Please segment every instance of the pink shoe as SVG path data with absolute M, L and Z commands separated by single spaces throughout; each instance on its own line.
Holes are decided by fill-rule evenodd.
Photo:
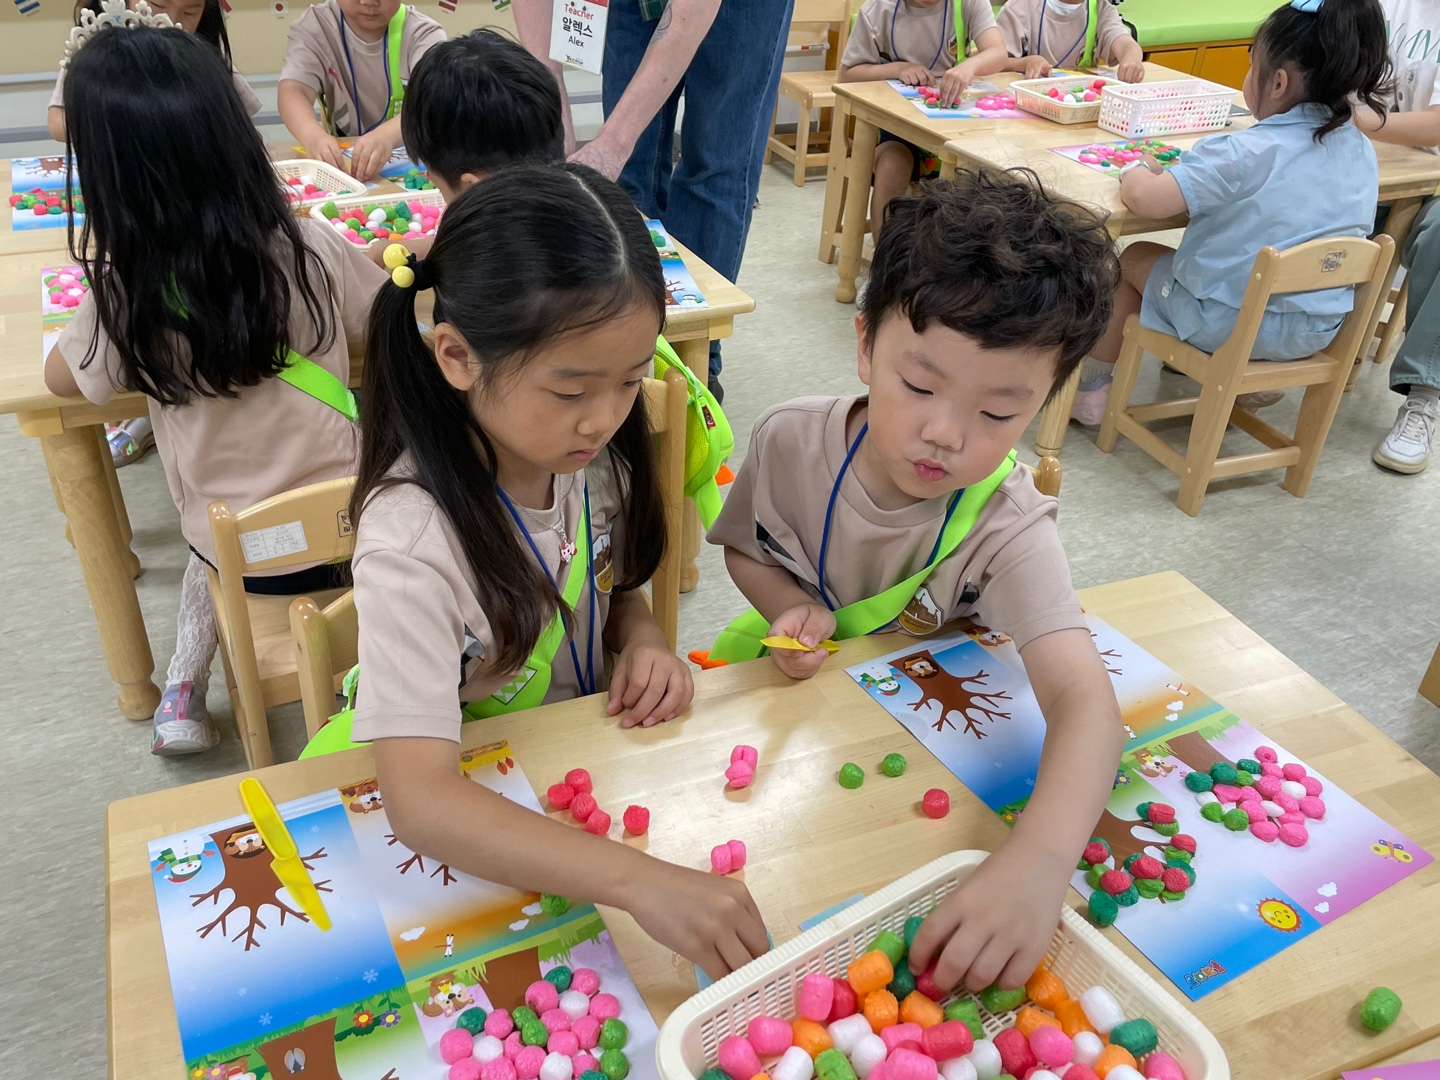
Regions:
M 1111 379 L 1106 379 L 1102 385 L 1090 390 L 1077 390 L 1070 413 L 1070 419 L 1086 426 L 1099 426 L 1103 421 L 1112 384 Z

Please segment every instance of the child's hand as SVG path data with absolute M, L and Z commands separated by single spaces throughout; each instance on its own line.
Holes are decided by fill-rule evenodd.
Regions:
M 713 980 L 720 978 L 769 950 L 766 928 L 755 903 L 742 881 L 651 859 L 656 871 L 633 883 L 634 896 L 624 905 L 647 935 L 701 967 Z
M 921 64 L 911 64 L 904 68 L 897 79 L 906 85 L 913 86 L 931 85 L 933 81 L 933 76 L 930 70 Z
M 1024 56 L 1023 77 L 1027 79 L 1032 79 L 1048 77 L 1054 68 L 1043 55 Z
M 794 637 L 814 651 L 806 652 L 790 649 L 772 649 L 769 654 L 778 668 L 789 677 L 799 680 L 811 678 L 816 674 L 828 655 L 827 650 L 818 647 L 820 642 L 834 634 L 836 625 L 834 614 L 821 604 L 809 603 L 791 608 L 779 615 L 768 631 L 769 636 Z
M 648 727 L 672 719 L 687 707 L 693 697 L 694 685 L 690 669 L 679 657 L 665 647 L 647 643 L 624 647 L 617 659 L 612 677 L 607 712 L 611 717 L 627 709 L 621 720 L 621 727 L 630 728 L 638 724 Z
M 1117 65 L 1117 76 L 1122 82 L 1131 83 L 1143 82 L 1145 75 L 1145 71 L 1143 61 L 1137 60 L 1132 60 Z
M 918 973 L 934 964 L 933 980 L 945 991 L 962 982 L 973 992 L 997 982 L 1005 988 L 1016 988 L 1027 980 L 1042 959 L 1058 923 L 1069 875 L 1066 868 L 1036 862 L 1017 844 L 1007 843 L 978 866 L 967 882 L 948 896 L 925 921 L 909 950 L 912 970 Z
M 315 138 L 308 139 L 306 149 L 310 157 L 328 164 L 343 172 L 347 171 L 347 165 L 343 152 L 337 139 L 327 134 L 322 134 Z
M 354 140 L 351 151 L 351 170 L 355 178 L 364 181 L 368 180 L 378 174 L 388 161 L 395 148 L 395 143 L 376 129 Z
M 940 80 L 939 105 L 946 108 L 954 105 L 974 80 L 974 65 L 970 60 L 950 68 Z

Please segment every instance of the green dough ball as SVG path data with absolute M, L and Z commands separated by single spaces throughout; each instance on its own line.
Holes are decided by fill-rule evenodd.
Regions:
M 993 1015 L 999 1015 L 1019 1008 L 1027 999 L 1027 993 L 1023 987 L 1012 990 L 1004 990 L 993 984 L 979 992 L 980 1003 Z
M 967 998 L 954 1002 L 946 1008 L 944 1014 L 946 1020 L 958 1020 L 967 1024 L 974 1039 L 984 1038 L 984 1029 L 978 1007 L 973 999 Z
M 1209 771 L 1212 780 L 1216 783 L 1235 785 L 1237 778 L 1237 770 L 1229 764 L 1224 762 L 1216 762 Z
M 1152 801 L 1146 801 L 1137 805 L 1136 810 L 1137 817 L 1143 822 L 1148 820 L 1149 810 L 1153 803 Z
M 608 1080 L 626 1080 L 630 1071 L 630 1064 L 625 1054 L 620 1049 L 606 1049 L 600 1057 L 600 1068 Z
M 1402 1001 L 1393 990 L 1385 987 L 1376 987 L 1367 994 L 1360 1011 L 1360 1021 L 1365 1027 L 1377 1032 L 1384 1031 L 1397 1019 L 1402 1007 Z
M 1137 887 L 1132 883 L 1128 888 L 1114 897 L 1117 903 L 1121 906 L 1131 906 L 1138 902 L 1139 898 L 1139 893 Z
M 1160 894 L 1160 898 L 1166 902 L 1175 902 L 1184 899 L 1186 894 L 1183 892 L 1173 892 L 1169 890 L 1165 890 Z
M 1016 1080 L 1018 1079 L 1011 1074 L 1006 1073 L 1004 1074 L 1000 1074 L 995 1080 Z
M 1129 872 L 1134 863 L 1143 857 L 1143 852 L 1138 852 L 1132 854 L 1125 859 L 1121 867 L 1125 871 Z
M 572 983 L 573 973 L 571 969 L 563 965 L 560 965 L 551 969 L 544 975 L 544 979 L 554 985 L 558 991 L 562 993 L 569 989 Z
M 849 789 L 856 789 L 863 784 L 865 775 L 863 769 L 856 764 L 847 762 L 839 770 L 838 779 L 840 786 Z
M 524 1045 L 544 1047 L 548 1044 L 549 1032 L 545 1024 L 538 1019 L 528 1020 L 521 1026 L 521 1040 Z
M 1240 787 L 1254 787 L 1254 776 L 1246 770 L 1241 769 L 1236 771 L 1236 785 Z
M 599 1036 L 599 1046 L 605 1051 L 622 1049 L 628 1041 L 628 1027 L 622 1020 L 611 1018 L 604 1021 Z
M 906 757 L 898 753 L 890 753 L 883 759 L 880 767 L 883 774 L 888 777 L 894 778 L 903 775 L 907 767 Z
M 1101 927 L 1112 926 L 1118 916 L 1119 907 L 1115 899 L 1101 890 L 1096 890 L 1091 896 L 1089 900 L 1087 915 L 1094 924 Z
M 540 900 L 541 907 L 545 914 L 555 917 L 565 914 L 570 909 L 570 902 L 568 898 L 554 894 L 542 893 Z
M 531 1009 L 527 1006 L 519 1006 L 511 1011 L 511 1018 L 516 1028 L 520 1028 L 526 1022 L 538 1019 L 538 1015 Z
M 706 1070 L 698 1080 L 730 1080 L 729 1075 L 717 1067 Z M 588 1070 L 581 1074 L 580 1080 L 595 1080 L 595 1078 L 603 1078 L 605 1075 L 597 1070 Z
M 464 1029 L 474 1035 L 480 1034 L 483 1030 L 487 1017 L 486 1011 L 478 1007 L 472 1007 L 462 1012 L 457 1018 L 456 1027 Z
M 1153 1023 L 1143 1017 L 1126 1021 L 1113 1028 L 1109 1034 L 1110 1045 L 1119 1045 L 1131 1053 L 1137 1060 L 1156 1049 L 1158 1042 L 1158 1036 Z
M 1245 810 L 1236 807 L 1225 812 L 1222 819 L 1225 826 L 1232 831 L 1238 832 L 1243 831 L 1249 827 L 1249 817 Z
M 1107 855 L 1111 853 L 1111 848 L 1108 842 L 1102 838 L 1097 836 L 1092 836 L 1086 845 L 1098 843 L 1105 849 Z
M 1176 822 L 1170 822 L 1168 823 L 1160 823 L 1150 826 L 1160 835 L 1168 837 L 1178 834 L 1180 825 Z
M 1182 862 L 1188 865 L 1191 859 L 1191 853 L 1183 849 L 1172 846 L 1167 846 L 1165 850 L 1166 861 L 1168 865 L 1175 865 Z
M 897 1001 L 902 1001 L 912 992 L 916 991 L 916 980 L 908 965 L 897 960 L 894 964 L 894 978 L 887 988 L 895 997 Z
M 814 1060 L 814 1071 L 818 1080 L 856 1080 L 856 1074 L 848 1058 L 839 1050 L 832 1047 L 819 1054 Z
M 1256 775 L 1260 774 L 1262 770 L 1260 763 L 1256 760 L 1251 758 L 1242 758 L 1237 763 L 1237 769 Z
M 1096 864 L 1090 868 L 1086 875 L 1086 882 L 1093 888 L 1100 888 L 1100 879 L 1108 868 L 1103 864 Z
M 1223 820 L 1225 813 L 1224 807 L 1217 802 L 1213 803 L 1208 803 L 1202 807 L 1200 812 L 1202 817 L 1209 821 L 1218 823 Z
M 708 1070 L 702 1075 L 701 1080 L 732 1080 L 728 1075 L 716 1067 Z M 605 1073 L 597 1069 L 590 1069 L 580 1074 L 579 1080 L 609 1080 Z
M 1189 879 L 1191 884 L 1194 884 L 1196 876 L 1193 866 L 1189 863 L 1188 859 L 1174 858 L 1168 858 L 1166 862 L 1166 866 L 1178 869 L 1185 873 Z
M 1087 871 L 1090 869 L 1092 864 L 1082 857 L 1078 860 L 1076 868 L 1077 871 Z
M 1145 899 L 1156 899 L 1164 889 L 1162 882 L 1158 879 L 1138 879 L 1134 884 L 1140 896 Z
M 868 951 L 878 950 L 884 953 L 890 961 L 893 967 L 898 966 L 906 951 L 906 944 L 904 938 L 890 930 L 881 930 L 871 942 Z
M 1196 771 L 1188 773 L 1185 778 L 1185 786 L 1193 792 L 1199 793 L 1211 790 L 1214 783 L 1209 774 Z
M 338 208 L 333 201 L 328 201 L 322 205 L 321 212 L 324 217 L 331 220 L 335 219 L 339 213 Z
M 903 929 L 903 938 L 907 950 L 912 944 L 916 935 L 923 924 L 924 920 L 924 916 L 912 916 L 905 921 Z

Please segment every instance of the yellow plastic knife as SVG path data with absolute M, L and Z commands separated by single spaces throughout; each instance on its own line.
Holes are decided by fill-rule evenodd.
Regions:
M 815 651 L 795 638 L 786 636 L 771 636 L 760 639 L 762 644 L 768 647 L 807 652 Z M 840 646 L 832 640 L 826 639 L 819 642 L 815 649 L 823 648 L 830 654 L 838 653 Z
M 269 794 L 257 779 L 248 776 L 240 781 L 239 790 L 243 802 L 272 857 L 272 868 L 278 879 L 305 913 L 320 930 L 327 931 L 333 926 L 315 886 L 298 854 L 297 846 Z

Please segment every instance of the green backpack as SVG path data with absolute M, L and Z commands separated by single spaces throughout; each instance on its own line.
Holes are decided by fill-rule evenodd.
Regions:
M 693 499 L 702 525 L 709 529 L 721 509 L 720 484 L 730 482 L 733 476 L 724 464 L 734 449 L 733 431 L 718 402 L 708 388 L 683 362 L 665 339 L 661 337 L 656 340 L 655 361 L 655 377 L 662 380 L 671 367 L 680 370 L 688 385 L 684 495 Z

